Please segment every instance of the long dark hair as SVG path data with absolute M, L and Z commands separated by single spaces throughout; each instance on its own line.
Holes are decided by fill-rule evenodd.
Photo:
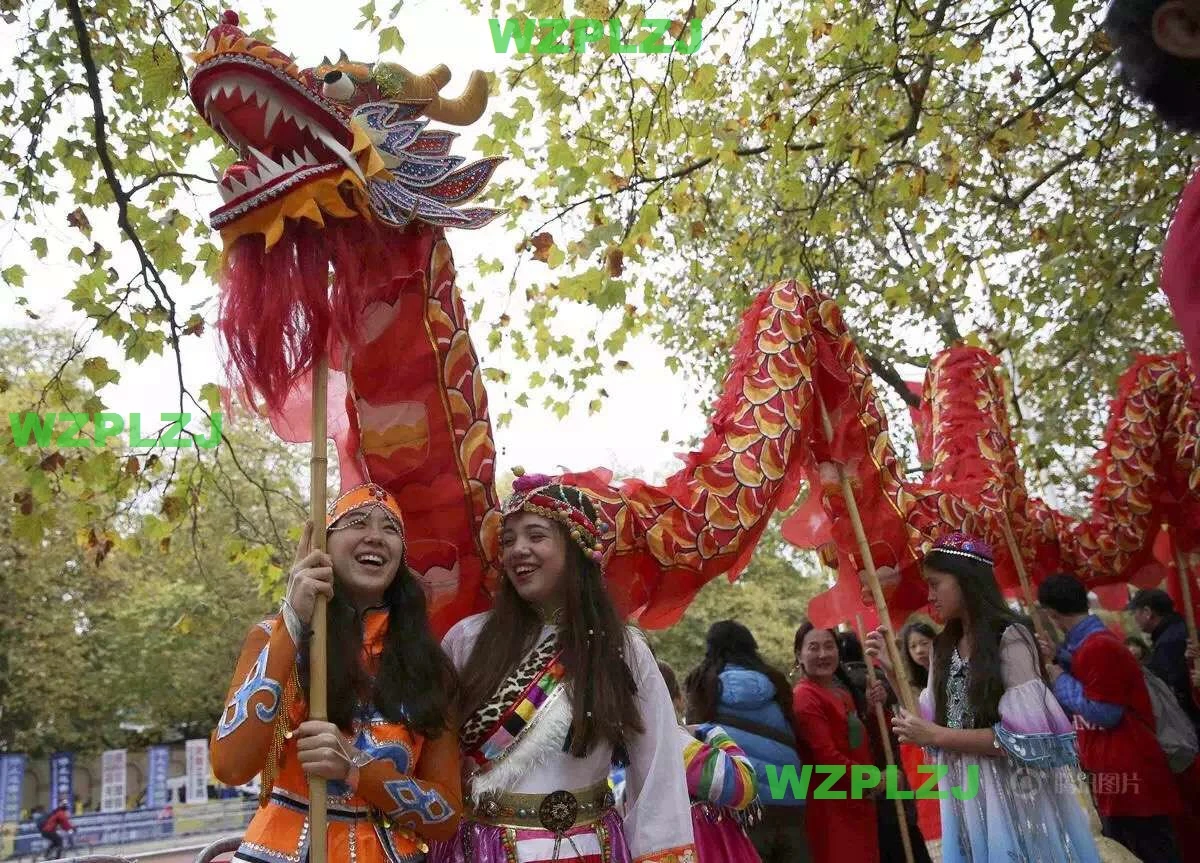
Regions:
M 1153 36 L 1153 15 L 1166 0 L 1111 0 L 1104 26 L 1116 49 L 1116 60 L 1123 82 L 1139 97 L 1148 102 L 1165 122 L 1174 127 L 1191 131 L 1200 131 L 1200 104 L 1195 95 L 1200 76 L 1200 60 L 1177 57 L 1159 47 Z
M 865 720 L 868 712 L 864 692 L 853 683 L 843 663 L 843 656 L 842 641 L 835 629 L 827 629 L 838 647 L 838 663 L 834 672 L 834 677 L 848 690 L 851 695 L 860 718 Z M 812 632 L 817 629 L 811 621 L 807 621 L 796 630 L 793 645 L 793 651 L 797 658 L 797 665 L 801 664 L 799 659 L 805 638 Z
M 999 721 L 998 704 L 1005 689 L 1000 666 L 1000 642 L 1004 632 L 1011 625 L 1024 626 L 1036 668 L 1042 669 L 1034 645 L 1032 620 L 1009 609 L 995 579 L 992 564 L 935 550 L 925 557 L 924 568 L 948 574 L 954 578 L 962 593 L 963 613 L 971 621 L 972 635 L 967 701 L 974 718 L 973 728 L 989 728 Z M 937 684 L 934 694 L 936 724 L 946 725 L 947 708 L 945 688 L 953 653 L 964 632 L 962 618 L 948 620 L 934 642 L 931 671 Z
M 456 697 L 457 677 L 453 664 L 441 649 L 428 626 L 426 593 L 403 562 L 392 582 L 384 593 L 382 606 L 388 611 L 388 623 L 375 677 L 363 664 L 363 617 L 336 589 L 328 607 L 328 662 L 327 689 L 329 721 L 350 733 L 357 712 L 364 705 L 371 705 L 390 721 L 401 722 L 424 737 L 436 737 L 451 727 L 450 711 Z M 301 653 L 300 680 L 304 695 L 308 696 L 309 683 L 308 640 Z
M 600 567 L 584 553 L 559 524 L 552 525 L 566 544 L 565 601 L 558 633 L 571 701 L 572 717 L 569 752 L 576 757 L 585 757 L 601 740 L 610 743 L 619 754 L 624 748 L 626 734 L 643 732 L 645 727 L 636 702 L 637 686 L 625 656 L 629 635 L 605 587 Z M 460 717 L 467 718 L 491 697 L 535 644 L 543 624 L 536 609 L 520 597 L 508 578 L 503 579 L 491 613 L 483 626 L 462 675 Z
M 929 623 L 921 620 L 913 620 L 906 624 L 902 629 L 899 636 L 900 655 L 907 671 L 909 681 L 915 686 L 923 689 L 928 685 L 929 669 L 921 666 L 913 659 L 909 651 L 908 644 L 910 636 L 915 633 L 925 636 L 932 642 L 936 640 L 937 632 Z M 930 661 L 932 665 L 933 654 L 931 648 Z
M 705 657 L 698 666 L 689 673 L 685 681 L 688 722 L 693 723 L 713 722 L 717 717 L 721 693 L 720 675 L 727 665 L 738 666 L 764 674 L 776 689 L 774 699 L 781 709 L 790 727 L 793 720 L 791 688 L 786 676 L 763 660 L 759 654 L 756 641 L 748 628 L 734 620 L 723 620 L 712 624 L 707 633 Z

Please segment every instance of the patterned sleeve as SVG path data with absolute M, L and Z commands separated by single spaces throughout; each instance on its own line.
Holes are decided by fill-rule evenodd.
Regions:
M 720 726 L 701 726 L 697 731 L 703 735 L 702 739 L 693 739 L 685 748 L 684 759 L 689 795 L 694 800 L 705 800 L 719 806 L 742 810 L 750 806 L 757 796 L 756 780 L 753 766 L 745 754 Z
M 213 733 L 210 746 L 213 774 L 222 783 L 232 786 L 244 785 L 263 770 L 272 740 L 272 729 L 283 700 L 283 690 L 294 667 L 297 649 L 280 616 L 255 624 L 246 638 L 217 729 Z
M 691 807 L 678 742 L 679 728 L 667 687 L 648 646 L 641 635 L 631 631 L 626 639 L 626 655 L 637 685 L 637 704 L 645 731 L 628 737 L 627 808 L 624 825 L 633 863 L 683 863 L 696 860 L 691 815 Z
M 446 840 L 452 837 L 458 826 L 462 810 L 462 798 L 458 742 L 456 734 L 447 732 L 434 739 L 427 740 L 418 759 L 415 772 L 406 773 L 391 758 L 374 759 L 361 768 L 356 790 L 366 801 L 402 827 L 413 831 L 430 841 Z

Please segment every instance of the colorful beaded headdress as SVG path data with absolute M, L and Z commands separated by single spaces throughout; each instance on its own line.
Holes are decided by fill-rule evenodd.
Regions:
M 331 527 L 341 518 L 352 511 L 377 506 L 383 508 L 400 532 L 401 536 L 406 536 L 402 512 L 398 501 L 385 489 L 373 483 L 368 483 L 353 488 L 338 497 L 327 509 L 327 529 L 339 529 Z
M 529 512 L 558 522 L 566 528 L 571 539 L 579 545 L 590 559 L 602 564 L 604 556 L 604 535 L 608 530 L 608 525 L 599 519 L 596 505 L 589 495 L 576 487 L 556 482 L 549 476 L 538 474 L 526 475 L 518 467 L 512 493 L 502 504 L 501 513 L 506 517 L 520 511 Z
M 956 532 L 942 538 L 936 542 L 932 550 L 938 552 L 956 556 L 960 556 L 990 565 L 994 563 L 993 551 L 990 545 L 984 541 L 960 532 Z

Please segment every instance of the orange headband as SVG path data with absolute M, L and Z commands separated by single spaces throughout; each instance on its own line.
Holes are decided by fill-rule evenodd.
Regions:
M 327 529 L 343 516 L 352 511 L 373 506 L 381 506 L 394 518 L 398 525 L 402 536 L 405 535 L 404 521 L 399 503 L 387 490 L 373 483 L 368 483 L 351 489 L 343 494 L 330 505 L 327 511 Z

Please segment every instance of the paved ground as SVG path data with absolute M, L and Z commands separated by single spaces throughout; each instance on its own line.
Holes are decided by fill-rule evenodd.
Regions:
M 149 863 L 191 863 L 200 851 L 213 842 L 233 834 L 221 833 L 219 834 L 173 837 L 153 842 L 136 843 L 121 845 L 97 845 L 85 848 L 77 848 L 72 852 L 66 852 L 74 856 L 63 856 L 61 863 L 78 863 L 86 857 L 104 856 L 109 857 L 117 857 Z M 31 863 L 31 858 L 25 857 L 20 863 Z M 228 860 L 229 855 L 225 855 L 219 860 Z

